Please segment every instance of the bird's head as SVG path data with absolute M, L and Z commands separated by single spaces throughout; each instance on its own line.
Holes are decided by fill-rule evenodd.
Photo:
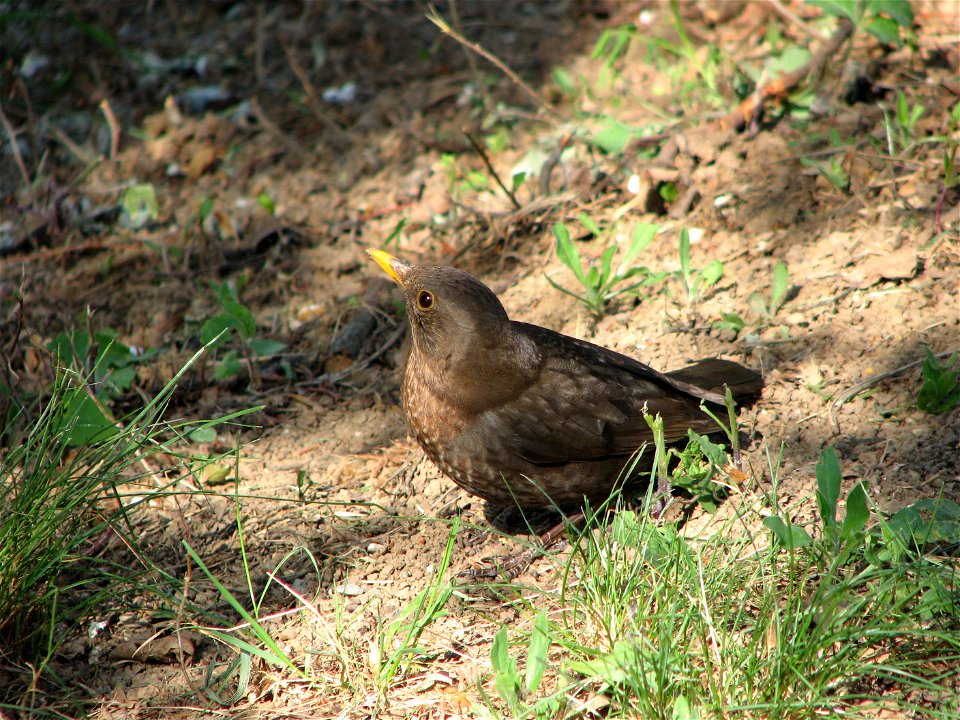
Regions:
M 368 249 L 368 254 L 403 291 L 414 342 L 420 352 L 429 355 L 453 355 L 478 349 L 479 345 L 498 341 L 509 328 L 510 322 L 506 312 L 496 296 L 488 287 L 466 272 L 445 266 L 411 266 L 382 250 Z

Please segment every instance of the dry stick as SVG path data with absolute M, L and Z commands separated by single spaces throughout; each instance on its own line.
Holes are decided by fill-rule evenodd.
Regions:
M 555 119 L 564 120 L 561 114 L 556 111 L 510 68 L 501 60 L 480 46 L 468 40 L 463 36 L 452 29 L 433 8 L 427 15 L 427 19 L 437 26 L 444 34 L 448 35 L 456 41 L 485 59 L 496 67 L 523 90 L 535 103 L 541 110 Z
M 255 27 L 254 50 L 254 62 L 256 86 L 258 90 L 263 87 L 265 78 L 264 65 L 264 3 L 258 1 L 255 8 Z
M 478 66 L 474 54 L 470 52 L 468 48 L 464 47 L 464 54 L 478 91 L 482 96 L 487 107 L 492 107 L 491 101 L 487 87 L 484 83 Z M 460 19 L 458 8 L 458 4 L 456 0 L 450 0 L 450 12 L 456 32 L 462 36 L 462 25 Z
M 23 181 L 26 187 L 30 187 L 31 181 L 17 143 L 16 138 L 16 133 L 3 109 L 2 103 L 0 103 L 0 123 L 2 123 L 8 136 L 15 159 Z
M 927 358 L 924 357 L 889 371 L 884 372 L 874 376 L 850 388 L 835 399 L 831 405 L 830 415 L 836 429 L 839 433 L 839 423 L 838 414 L 839 410 L 844 404 L 864 390 L 881 381 L 894 376 L 900 373 L 910 369 L 924 362 Z M 947 357 L 958 351 L 946 351 L 933 356 L 938 359 Z
M 119 151 L 120 129 L 117 119 L 107 99 L 106 98 L 101 101 L 99 106 L 104 115 L 110 130 L 110 144 L 109 159 L 115 159 Z
M 397 342 L 406 330 L 406 324 L 399 324 L 392 334 L 391 334 L 379 349 L 363 360 L 356 362 L 340 371 L 331 373 L 325 373 L 311 381 L 302 384 L 306 386 L 317 386 L 327 383 L 334 384 L 354 373 L 367 367 L 375 360 L 381 356 L 396 342 Z
M 564 151 L 572 140 L 574 136 L 574 132 L 568 132 L 561 140 L 557 147 L 552 151 L 541 167 L 540 174 L 540 191 L 543 196 L 549 195 L 550 191 L 550 179 L 553 171 L 560 163 Z M 563 186 L 565 187 L 565 181 Z
M 6 358 L 12 358 L 19 341 L 23 327 L 24 290 L 25 278 L 24 269 L 21 267 L 21 281 L 17 297 L 17 324 L 6 353 Z M 2 367 L 7 370 L 7 363 L 3 363 Z M 14 387 L 11 383 L 10 387 Z
M 52 129 L 52 133 L 55 139 L 65 146 L 82 164 L 88 165 L 96 161 L 94 158 L 70 138 L 61 128 L 54 126 Z
M 732 111 L 716 122 L 719 126 L 739 131 L 756 116 L 765 100 L 784 95 L 809 75 L 818 70 L 833 56 L 852 33 L 853 27 L 849 20 L 843 18 L 834 34 L 811 58 L 805 65 L 796 70 L 779 76 L 744 100 Z
M 256 96 L 250 97 L 250 106 L 251 110 L 258 121 L 268 133 L 280 140 L 291 154 L 298 156 L 306 156 L 311 154 L 308 150 L 295 139 L 284 132 L 268 117 L 262 108 Z
M 288 43 L 281 40 L 289 65 L 301 84 L 307 97 L 310 110 L 323 126 L 335 130 L 341 138 L 349 138 L 347 134 L 336 120 L 323 110 L 321 101 L 314 86 Z
M 513 204 L 514 208 L 518 210 L 522 207 L 516 198 L 513 192 L 504 185 L 482 146 L 470 132 L 464 132 L 465 135 L 475 150 L 481 158 L 499 186 Z
M 11 262 L 23 263 L 40 261 L 58 256 L 95 250 L 108 249 L 115 251 L 139 248 L 143 248 L 143 243 L 139 242 L 129 243 L 118 243 L 102 240 L 93 240 L 87 242 L 33 252 L 23 255 L 15 255 L 8 258 Z
M 798 15 L 790 8 L 785 5 L 779 0 L 766 0 L 772 9 L 784 19 L 796 26 L 803 32 L 818 41 L 826 41 L 826 37 L 814 30 Z

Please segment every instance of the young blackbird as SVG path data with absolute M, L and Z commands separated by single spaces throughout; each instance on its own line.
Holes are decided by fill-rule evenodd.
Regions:
M 707 360 L 677 371 L 663 374 L 626 355 L 537 326 L 510 320 L 494 292 L 468 273 L 445 266 L 409 266 L 384 251 L 371 249 L 366 252 L 404 291 L 413 344 L 403 371 L 402 396 L 407 419 L 424 452 L 449 477 L 468 492 L 499 505 L 516 505 L 525 510 L 543 508 L 580 509 L 586 498 L 595 507 L 609 497 L 636 449 L 653 438 L 642 411 L 662 416 L 667 443 L 684 439 L 689 427 L 700 433 L 717 432 L 719 426 L 700 409 L 701 400 L 722 405 L 723 384 L 729 385 L 735 397 L 755 396 L 762 387 L 761 375 L 732 361 Z M 632 472 L 637 477 L 650 468 L 651 452 L 647 452 Z

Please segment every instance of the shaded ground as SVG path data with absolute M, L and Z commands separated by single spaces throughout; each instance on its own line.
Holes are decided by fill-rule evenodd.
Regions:
M 943 164 L 921 145 L 891 160 L 882 156 L 884 128 L 878 101 L 889 106 L 898 90 L 925 107 L 915 137 L 957 134 L 949 113 L 957 104 L 957 44 L 940 33 L 954 18 L 947 4 L 918 4 L 918 48 L 882 53 L 868 37 L 857 38 L 851 55 L 861 70 L 860 95 L 847 97 L 836 65 L 817 85 L 830 111 L 802 126 L 775 115 L 737 135 L 710 122 L 718 114 L 682 89 L 697 78 L 667 69 L 635 42 L 610 88 L 570 101 L 549 78 L 554 66 L 594 79 L 602 63 L 588 55 L 602 29 L 637 20 L 643 4 L 586 3 L 464 3 L 459 6 L 461 32 L 500 58 L 549 101 L 557 117 L 539 110 L 523 90 L 437 31 L 419 4 L 193 4 L 85 6 L 7 21 L 2 103 L 33 186 L 28 188 L 6 138 L 0 172 L 2 343 L 22 394 L 40 391 L 50 379 L 45 345 L 63 329 L 85 323 L 117 330 L 123 343 L 160 352 L 139 368 L 135 388 L 153 395 L 199 347 L 202 323 L 221 310 L 210 283 L 231 283 L 256 320 L 256 337 L 283 342 L 284 350 L 225 381 L 212 377 L 226 350 L 189 373 L 175 397 L 175 414 L 202 418 L 260 404 L 248 427 L 193 449 L 217 454 L 241 442 L 242 534 L 257 585 L 296 547 L 313 552 L 319 573 L 301 552 L 283 567 L 281 577 L 316 602 L 316 622 L 275 621 L 290 646 L 318 648 L 316 671 L 330 683 L 323 695 L 259 675 L 243 715 L 360 716 L 375 700 L 366 687 L 343 687 L 339 678 L 361 676 L 376 631 L 430 582 L 454 517 L 484 525 L 483 507 L 440 475 L 408 437 L 398 402 L 404 319 L 363 249 L 382 244 L 405 221 L 392 246 L 404 259 L 452 264 L 475 273 L 497 291 L 511 316 L 595 341 L 667 370 L 699 357 L 726 356 L 763 369 L 768 388 L 742 424 L 757 436 L 746 460 L 758 480 L 743 492 L 768 491 L 767 455 L 782 452 L 781 505 L 795 503 L 798 522 L 812 517 L 813 465 L 824 446 L 835 445 L 849 483 L 864 477 L 879 508 L 889 510 L 941 493 L 960 502 L 958 411 L 935 416 L 916 409 L 925 346 L 939 354 L 959 347 L 957 188 L 942 194 Z M 675 281 L 619 301 L 598 321 L 547 282 L 545 273 L 570 288 L 575 281 L 556 258 L 550 226 L 564 220 L 582 236 L 578 213 L 606 223 L 617 211 L 625 232 L 641 219 L 667 228 L 641 258 L 654 270 L 676 269 L 678 228 L 695 228 L 694 266 L 722 259 L 725 277 L 691 309 Z M 58 672 L 97 697 L 97 717 L 192 717 L 193 695 L 179 665 L 158 651 L 149 664 L 130 660 L 131 649 L 170 625 L 133 614 L 112 616 L 110 636 L 72 642 Z M 390 711 L 399 717 L 453 715 L 469 709 L 472 687 L 487 674 L 488 640 L 518 612 L 507 605 L 458 603 L 424 641 L 444 650 L 442 668 L 392 689 Z M 221 579 L 242 578 L 233 491 L 159 498 L 142 530 L 146 551 L 176 574 L 185 568 L 184 537 Z M 720 43 L 739 61 L 768 51 L 764 30 L 774 22 L 788 37 L 807 37 L 758 4 L 719 22 L 688 6 L 687 33 Z M 570 131 L 603 123 L 577 112 L 606 109 L 628 126 L 653 126 L 669 117 L 667 149 L 652 157 L 640 146 L 608 156 Z M 488 154 L 502 178 L 535 148 L 558 159 L 548 184 L 532 177 L 518 192 L 519 210 L 493 184 L 463 131 L 495 140 Z M 156 220 L 135 230 L 118 209 L 122 190 L 135 182 L 153 184 L 159 205 Z M 787 263 L 791 287 L 785 307 L 766 325 L 748 310 L 752 292 L 768 296 L 775 262 Z M 453 571 L 505 550 L 496 536 L 477 548 L 458 540 Z M 801 158 L 840 158 L 851 186 L 843 193 Z M 666 6 L 651 5 L 647 36 L 674 38 Z M 553 563 L 544 559 L 519 581 L 543 589 L 555 582 Z M 322 92 L 354 82 L 356 96 L 341 106 L 322 100 Z M 657 186 L 673 182 L 684 202 L 657 208 Z M 122 131 L 115 149 L 99 101 L 106 101 Z M 730 311 L 748 319 L 740 333 L 713 324 Z M 212 651 L 200 641 L 191 683 Z M 271 611 L 292 606 L 289 594 L 273 592 Z M 31 76 L 23 69 L 28 57 L 50 61 Z M 117 401 L 117 415 L 140 400 L 132 391 Z M 699 510 L 688 525 L 692 533 L 711 521 Z M 600 256 L 600 242 L 582 242 L 584 257 Z M 195 602 L 218 597 L 197 582 Z M 107 32 L 119 45 L 112 51 L 93 28 Z

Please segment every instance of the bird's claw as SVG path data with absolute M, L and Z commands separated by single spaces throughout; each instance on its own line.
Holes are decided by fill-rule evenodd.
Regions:
M 474 582 L 481 581 L 500 580 L 513 581 L 530 566 L 536 556 L 538 549 L 530 548 L 521 552 L 507 556 L 498 556 L 483 558 L 480 562 L 483 566 L 466 569 L 458 574 L 458 578 Z

